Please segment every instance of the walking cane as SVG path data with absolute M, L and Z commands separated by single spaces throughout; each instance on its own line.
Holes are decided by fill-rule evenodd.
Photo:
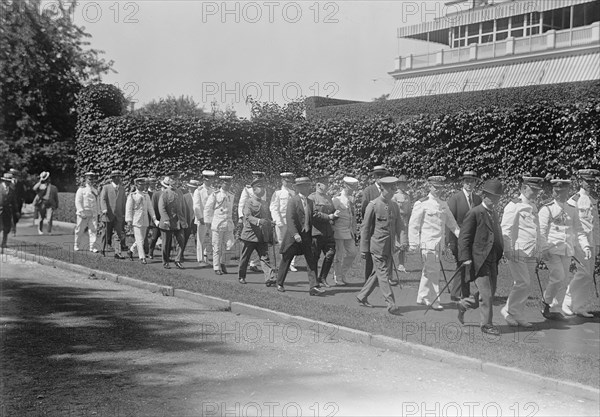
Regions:
M 444 281 L 448 284 L 448 282 L 443 265 L 441 259 L 439 261 L 442 273 L 443 273 Z M 448 294 L 451 295 L 451 292 L 448 285 L 446 285 L 446 287 L 448 290 Z
M 597 298 L 600 298 L 600 297 L 597 286 L 596 276 L 595 269 L 594 269 L 592 273 L 592 277 L 594 284 L 595 293 Z M 574 259 L 581 267 L 585 269 L 585 267 L 582 262 L 577 259 L 577 257 L 573 256 L 572 259 Z
M 424 315 L 432 308 L 435 303 L 440 297 L 450 284 L 459 274 L 462 268 L 466 266 L 465 264 L 461 264 L 447 283 L 446 285 L 440 292 L 433 301 L 428 307 L 425 312 Z
M 393 286 L 399 285 L 399 289 L 402 289 L 402 284 L 401 286 L 400 280 L 397 269 L 396 269 L 394 261 L 394 257 L 392 253 L 391 259 L 392 263 L 392 267 L 396 275 L 396 281 L 390 284 Z
M 536 263 L 535 272 L 540 289 L 541 293 L 542 300 L 545 305 L 547 305 L 546 301 L 544 297 L 544 291 L 542 287 L 541 280 L 539 276 L 539 271 L 540 267 L 543 262 L 541 260 Z

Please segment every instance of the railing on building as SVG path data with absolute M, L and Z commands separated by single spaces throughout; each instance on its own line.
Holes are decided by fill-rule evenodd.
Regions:
M 474 44 L 464 47 L 441 50 L 434 53 L 419 55 L 412 55 L 396 58 L 396 71 L 401 71 L 453 64 L 477 60 L 483 60 L 512 55 L 524 54 L 539 51 L 591 44 L 600 42 L 600 22 L 595 22 L 593 25 L 557 31 L 551 30 L 542 34 L 521 38 L 510 38 L 497 42 L 482 44 Z

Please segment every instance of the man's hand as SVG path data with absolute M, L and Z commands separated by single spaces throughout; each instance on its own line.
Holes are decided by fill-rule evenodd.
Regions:
M 592 254 L 591 247 L 586 247 L 584 250 L 584 255 L 585 253 L 584 259 L 587 260 L 591 259 L 592 258 Z
M 103 214 L 107 214 L 107 210 L 103 210 L 102 213 Z
M 294 238 L 297 243 L 301 243 L 302 239 L 301 241 L 301 236 L 299 234 L 295 234 L 294 237 Z
M 340 210 L 335 210 L 335 212 L 333 214 L 334 218 L 339 218 L 340 214 Z
M 156 227 L 158 227 L 160 223 L 157 219 L 154 219 L 154 223 Z
M 269 222 L 265 219 L 259 219 L 259 224 L 262 228 L 263 227 L 269 224 Z
M 467 260 L 462 263 L 463 265 L 467 265 L 467 266 L 472 264 L 472 260 Z

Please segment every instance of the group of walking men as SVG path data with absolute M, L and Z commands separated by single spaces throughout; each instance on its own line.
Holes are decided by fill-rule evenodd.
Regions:
M 393 177 L 385 166 L 376 166 L 371 173 L 373 183 L 362 191 L 362 222 L 359 248 L 365 263 L 365 284 L 356 297 L 361 306 L 372 307 L 367 299 L 378 285 L 391 314 L 399 314 L 392 288 L 399 280 L 393 277 L 394 271 L 406 272 L 404 265 L 406 252 L 419 252 L 423 266 L 416 302 L 440 311 L 440 277 L 445 274 L 441 260 L 448 249 L 453 255 L 459 267 L 449 283 L 452 301 L 456 301 L 461 323 L 468 309 L 481 307 L 481 329 L 487 333 L 499 333 L 492 323 L 492 302 L 496 290 L 499 260 L 505 257 L 514 283 L 501 314 L 510 326 L 531 327 L 524 312 L 531 285 L 530 265 L 545 263 L 550 272 L 549 283 L 543 291 L 543 316 L 550 320 L 563 320 L 565 315 L 592 316 L 586 309 L 591 289 L 596 257 L 600 251 L 598 203 L 592 194 L 600 172 L 591 168 L 578 171 L 580 190 L 569 199 L 570 179 L 552 179 L 553 198 L 538 208 L 535 202 L 546 178 L 522 176 L 519 196 L 507 204 L 500 219 L 497 205 L 504 191 L 502 183 L 496 179 L 484 181 L 480 196 L 473 191 L 480 179 L 474 171 L 466 170 L 462 177 L 462 189 L 445 201 L 445 176 L 428 177 L 429 194 L 412 205 L 405 176 Z M 266 285 L 283 292 L 288 271 L 295 271 L 294 258 L 302 254 L 306 260 L 310 295 L 321 295 L 329 285 L 327 278 L 333 266 L 335 285 L 345 285 L 348 273 L 358 252 L 356 245 L 357 226 L 355 208 L 359 181 L 351 177 L 344 177 L 342 191 L 333 198 L 328 194 L 330 177 L 323 174 L 312 179 L 287 172 L 281 173 L 282 188 L 270 193 L 264 172 L 252 171 L 253 181 L 242 189 L 237 208 L 237 227 L 234 221 L 234 195 L 231 190 L 232 177 L 206 170 L 202 172 L 203 182 L 190 179 L 184 186 L 177 171 L 170 172 L 160 182 L 154 178 L 137 178 L 134 191 L 126 195 L 122 182 L 123 172 L 116 170 L 110 173 L 111 181 L 97 190 L 98 175 L 92 172 L 85 173 L 85 183 L 76 193 L 77 224 L 75 231 L 75 250 L 79 250 L 83 234 L 88 231 L 91 251 L 104 254 L 115 232 L 119 240 L 114 256 L 122 260 L 126 251 L 131 260 L 136 250 L 143 265 L 152 257 L 158 238 L 162 237 L 162 259 L 164 268 L 170 268 L 173 236 L 176 242 L 175 267 L 183 269 L 183 255 L 190 236 L 196 234 L 196 260 L 202 268 L 208 266 L 207 243 L 212 247 L 212 264 L 215 275 L 227 274 L 224 254 L 234 246 L 236 227 L 242 244 L 238 278 L 245 285 L 247 270 L 263 271 Z M 3 230 L 12 200 L 9 188 L 12 178 L 6 173 L 0 191 Z M 275 256 L 270 260 L 269 246 L 279 242 L 281 262 L 277 269 Z M 125 237 L 125 224 L 132 229 L 136 242 L 127 247 Z M 101 244 L 95 246 L 99 219 L 102 225 Z M 568 284 L 572 259 L 578 270 Z M 46 185 L 40 197 L 53 195 L 52 190 Z M 320 255 L 324 261 L 318 269 Z

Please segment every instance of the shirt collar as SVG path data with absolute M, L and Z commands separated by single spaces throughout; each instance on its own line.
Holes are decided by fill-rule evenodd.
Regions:
M 579 194 L 582 196 L 589 196 L 589 194 L 585 189 L 581 188 L 579 191 Z

